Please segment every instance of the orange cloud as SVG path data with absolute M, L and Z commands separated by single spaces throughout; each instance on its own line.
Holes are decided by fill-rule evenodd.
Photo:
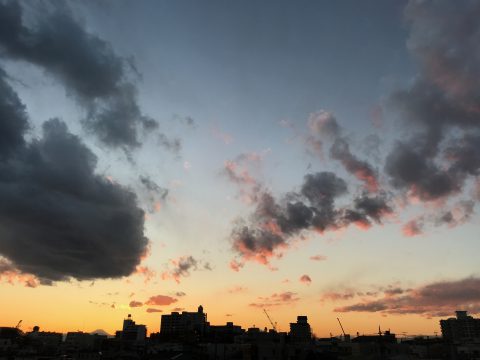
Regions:
M 155 313 L 162 312 L 162 310 L 153 308 L 147 308 L 146 311 L 148 313 Z
M 139 307 L 143 306 L 143 303 L 138 301 L 133 300 L 129 303 L 129 307 L 133 308 L 134 307 Z
M 173 303 L 176 303 L 178 300 L 172 297 L 164 295 L 157 295 L 149 298 L 149 300 L 144 304 L 151 305 L 164 306 L 169 305 Z

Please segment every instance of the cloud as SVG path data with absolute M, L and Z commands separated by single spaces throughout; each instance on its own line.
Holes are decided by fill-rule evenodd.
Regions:
M 306 175 L 300 189 L 277 197 L 264 188 L 257 190 L 255 207 L 250 216 L 237 219 L 231 232 L 232 246 L 237 256 L 231 266 L 236 271 L 248 260 L 268 265 L 271 259 L 282 254 L 297 239 L 302 239 L 304 231 L 315 231 L 321 234 L 326 231 L 340 229 L 353 224 L 365 230 L 396 215 L 393 199 L 402 199 L 408 204 L 423 204 L 424 212 L 403 226 L 405 236 L 419 235 L 429 222 L 437 226 L 457 226 L 471 219 L 477 198 L 466 199 L 468 187 L 477 182 L 480 175 L 480 107 L 478 103 L 480 84 L 474 80 L 480 76 L 480 24 L 476 19 L 480 11 L 480 3 L 466 2 L 458 6 L 447 1 L 409 1 L 404 15 L 411 29 L 406 46 L 418 64 L 419 72 L 408 86 L 398 89 L 389 96 L 387 108 L 394 111 L 394 118 L 400 123 L 398 135 L 377 169 L 352 149 L 351 141 L 332 112 L 321 110 L 310 115 L 308 121 L 309 135 L 305 138 L 312 151 L 324 157 L 323 148 L 328 146 L 330 158 L 339 162 L 347 172 L 363 183 L 363 193 L 352 195 L 339 206 L 339 199 L 348 195 L 346 181 L 335 174 L 324 172 Z
M 28 118 L 24 105 L 21 101 L 16 93 L 7 82 L 7 74 L 0 67 L 0 153 L 0 160 L 3 160 L 17 150 L 25 145 L 24 134 L 29 129 Z
M 321 110 L 310 115 L 307 122 L 311 133 L 312 134 L 319 137 L 330 138 L 335 138 L 339 137 L 341 133 L 341 129 L 333 113 L 329 112 L 325 110 Z
M 312 281 L 309 275 L 307 275 L 305 274 L 301 276 L 299 280 L 300 282 L 305 284 L 310 285 Z
M 178 291 L 180 292 L 177 292 L 176 291 L 175 296 L 180 297 L 186 296 L 186 293 L 184 292 Z
M 323 261 L 327 260 L 327 257 L 323 255 L 319 254 L 317 255 L 312 256 L 311 255 L 310 260 L 317 261 Z
M 228 293 L 233 294 L 239 293 L 243 293 L 247 291 L 248 289 L 246 287 L 242 286 L 235 286 L 229 289 L 228 288 Z
M 162 312 L 162 310 L 153 308 L 147 308 L 146 311 L 148 313 L 155 313 Z
M 322 293 L 321 301 L 334 301 L 332 302 L 348 300 L 354 298 L 356 295 L 355 291 L 351 290 L 346 290 L 342 292 L 333 291 Z
M 243 268 L 244 264 L 243 262 L 233 259 L 229 264 L 229 266 L 232 270 L 236 272 L 240 271 L 241 268 Z
M 131 302 L 130 300 L 129 307 L 133 308 L 134 307 L 142 307 L 143 305 L 143 303 L 138 301 L 132 300 Z
M 4 281 L 12 285 L 17 282 L 22 283 L 25 287 L 36 288 L 39 284 L 39 280 L 35 276 L 28 274 L 21 273 L 18 269 L 15 268 L 11 262 L 5 259 L 0 257 L 0 281 Z
M 16 140 L 4 148 L 0 164 L 0 252 L 18 272 L 36 277 L 44 284 L 67 279 L 90 280 L 100 278 L 117 278 L 130 275 L 135 270 L 147 248 L 148 240 L 144 235 L 144 213 L 138 206 L 135 194 L 126 188 L 95 174 L 97 158 L 78 137 L 69 132 L 65 123 L 58 119 L 50 119 L 42 125 L 42 136 L 29 142 Z M 5 95 L 0 96 L 0 112 L 8 112 L 0 115 L 17 116 L 14 120 L 23 123 L 25 119 L 24 107 L 4 78 L 0 75 L 0 89 Z M 11 138 L 19 139 L 25 135 L 26 124 L 15 128 L 18 133 Z
M 340 312 L 380 312 L 388 314 L 420 314 L 428 317 L 439 316 L 445 316 L 452 313 L 458 309 L 466 309 L 473 313 L 480 313 L 480 279 L 476 277 L 471 277 L 458 280 L 442 281 L 435 282 L 411 289 L 392 288 L 385 290 L 385 297 L 371 301 L 367 300 L 347 306 L 336 308 L 335 311 Z
M 142 186 L 142 192 L 146 202 L 148 211 L 150 213 L 158 212 L 168 196 L 169 190 L 160 186 L 153 180 L 148 176 L 144 175 L 139 177 L 140 183 Z
M 174 279 L 179 284 L 182 277 L 188 277 L 192 271 L 196 271 L 201 269 L 206 270 L 212 270 L 210 263 L 195 259 L 193 256 L 182 256 L 178 258 L 170 260 L 170 263 L 173 267 L 162 273 L 162 279 Z
M 177 302 L 178 300 L 175 298 L 169 296 L 163 295 L 157 295 L 149 298 L 145 303 L 147 305 L 166 306 Z
M 480 26 L 475 19 L 480 12 L 480 4 L 473 2 L 465 2 L 458 6 L 447 1 L 429 2 L 409 1 L 404 14 L 410 26 L 410 33 L 407 45 L 410 52 L 419 65 L 420 72 L 410 87 L 396 91 L 391 97 L 391 104 L 399 113 L 401 120 L 411 135 L 407 138 L 399 141 L 387 158 L 385 169 L 391 180 L 391 184 L 398 189 L 409 193 L 423 201 L 445 200 L 460 193 L 464 188 L 467 178 L 478 173 L 480 166 L 480 154 L 478 147 L 480 124 L 480 109 L 478 105 L 479 83 L 472 80 L 480 75 L 479 54 Z
M 297 295 L 297 293 L 291 292 L 285 292 L 281 293 L 275 293 L 270 296 L 266 297 L 258 297 L 258 302 L 250 303 L 249 306 L 254 307 L 263 308 L 277 306 L 287 305 L 291 305 L 299 301 L 301 299 Z
M 260 196 L 253 214 L 247 219 L 238 219 L 231 234 L 234 250 L 241 260 L 235 259 L 231 264 L 232 269 L 238 270 L 245 261 L 255 261 L 265 265 L 269 264 L 270 257 L 281 256 L 282 251 L 290 247 L 292 239 L 296 236 L 301 236 L 302 231 L 313 230 L 322 233 L 328 230 L 335 230 L 353 224 L 368 228 L 373 223 L 382 223 L 382 218 L 394 212 L 388 204 L 390 200 L 387 194 L 383 192 L 374 195 L 368 194 L 362 194 L 356 197 L 350 206 L 339 209 L 335 207 L 336 199 L 348 193 L 346 182 L 330 171 L 306 175 L 303 183 L 299 192 L 290 192 L 278 201 L 270 193 L 264 192 Z
M 148 267 L 149 266 L 137 266 L 135 273 L 139 274 L 143 276 L 144 276 L 144 282 L 145 284 L 149 282 L 155 278 L 156 276 L 156 272 Z
M 57 80 L 65 87 L 67 94 L 75 99 L 85 110 L 86 116 L 82 124 L 103 143 L 109 146 L 129 149 L 140 146 L 139 131 L 149 132 L 158 131 L 159 124 L 148 116 L 143 114 L 137 100 L 137 89 L 132 79 L 132 75 L 136 76 L 136 70 L 132 60 L 123 58 L 116 54 L 109 43 L 96 35 L 88 32 L 75 19 L 71 11 L 65 6 L 57 6 L 53 4 L 36 11 L 33 7 L 23 7 L 21 3 L 13 1 L 0 3 L 0 44 L 2 55 L 15 60 L 21 60 L 37 65 Z M 163 145 L 167 148 L 176 151 L 176 146 L 172 146 L 166 135 L 160 133 Z M 26 18 L 33 20 L 27 23 Z
M 351 153 L 349 144 L 345 138 L 337 138 L 330 149 L 330 156 L 334 159 L 340 161 L 347 171 L 365 184 L 365 188 L 370 192 L 375 192 L 379 191 L 378 174 L 368 162 L 359 159 Z
M 403 226 L 402 230 L 403 234 L 407 237 L 411 237 L 419 235 L 423 233 L 423 222 L 422 218 L 417 218 L 419 219 L 414 219 L 409 221 Z
M 350 145 L 347 137 L 342 135 L 343 130 L 338 123 L 336 117 L 330 112 L 323 110 L 318 111 L 318 112 L 311 114 L 308 120 L 308 126 L 310 130 L 310 134 L 306 139 L 307 144 L 314 152 L 323 158 L 323 151 L 322 149 L 324 141 L 331 142 L 330 151 L 329 153 L 331 158 L 340 162 L 344 167 L 347 172 L 353 175 L 359 180 L 363 182 L 367 191 L 372 192 L 376 192 L 379 190 L 378 175 L 376 170 L 366 161 L 358 159 L 350 150 Z
M 175 312 L 181 312 L 185 309 L 184 308 L 178 307 L 174 308 L 170 311 Z
M 229 160 L 225 161 L 223 169 L 221 171 L 221 175 L 234 184 L 238 186 L 239 190 L 238 198 L 246 204 L 252 204 L 257 202 L 262 191 L 263 185 L 254 177 L 253 173 L 258 173 L 262 164 L 263 157 L 270 151 L 268 150 L 261 153 L 252 152 L 248 153 L 243 153 L 239 155 L 233 160 Z

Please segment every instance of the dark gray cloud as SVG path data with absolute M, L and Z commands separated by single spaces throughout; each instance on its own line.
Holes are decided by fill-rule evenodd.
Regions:
M 162 273 L 162 279 L 174 279 L 178 283 L 180 283 L 181 278 L 190 276 L 192 271 L 203 270 L 212 270 L 212 269 L 209 263 L 202 260 L 198 260 L 192 256 L 182 256 L 178 258 L 170 260 L 170 268 Z
M 323 110 L 313 114 L 309 117 L 308 122 L 310 133 L 306 140 L 308 146 L 312 148 L 314 153 L 323 156 L 322 149 L 324 141 L 331 143 L 329 154 L 331 158 L 340 162 L 348 173 L 351 174 L 359 180 L 364 183 L 365 189 L 371 192 L 375 192 L 379 190 L 378 174 L 371 164 L 364 160 L 361 160 L 351 152 L 350 147 L 349 139 L 343 135 L 344 131 L 337 121 L 336 117 L 330 112 Z
M 430 157 L 426 156 L 425 152 L 421 149 L 416 148 L 412 142 L 408 143 L 398 142 L 386 160 L 386 173 L 391 177 L 393 186 L 398 189 L 406 189 L 424 201 L 428 201 L 449 196 L 460 192 L 462 184 L 459 174 L 450 171 L 446 171 L 438 166 Z
M 85 30 L 66 6 L 52 4 L 42 7 L 41 11 L 14 1 L 2 1 L 0 5 L 0 47 L 2 55 L 12 59 L 25 61 L 39 66 L 65 86 L 67 93 L 78 101 L 86 110 L 86 116 L 82 124 L 103 143 L 109 146 L 129 149 L 140 146 L 140 129 L 148 133 L 159 128 L 157 121 L 142 113 L 137 100 L 137 89 L 131 77 L 137 72 L 131 60 L 123 58 L 116 54 L 108 42 Z M 171 140 L 164 134 L 160 134 L 160 144 L 173 151 L 178 151 L 181 145 L 178 140 Z M 30 10 L 27 15 L 26 7 Z
M 374 221 L 374 223 L 381 224 L 384 217 L 393 213 L 394 211 L 390 205 L 390 199 L 386 192 L 381 192 L 373 196 L 367 194 L 363 194 L 355 198 L 353 202 L 353 207 L 351 208 L 344 209 L 343 214 L 343 221 L 347 224 L 353 223 L 361 227 L 366 228 L 370 227 Z
M 321 233 L 347 226 L 353 223 L 367 228 L 372 222 L 381 223 L 383 217 L 393 212 L 389 204 L 389 199 L 386 193 L 380 193 L 373 195 L 366 193 L 355 198 L 350 206 L 336 208 L 335 200 L 347 193 L 347 183 L 332 172 L 320 172 L 306 175 L 299 192 L 291 192 L 278 201 L 269 193 L 263 192 L 257 201 L 255 210 L 248 220 L 239 219 L 231 234 L 234 251 L 242 258 L 230 264 L 235 271 L 242 267 L 242 261 L 247 260 L 257 261 L 263 264 L 268 264 L 271 257 L 280 255 L 282 249 L 288 248 L 293 237 L 300 236 L 303 231 L 314 230 Z
M 475 80 L 480 74 L 480 25 L 476 19 L 480 12 L 480 4 L 476 2 L 453 3 L 446 1 L 410 1 L 406 9 L 405 14 L 411 30 L 407 45 L 411 53 L 419 65 L 420 72 L 410 87 L 395 92 L 390 99 L 393 106 L 399 113 L 399 117 L 409 130 L 410 136 L 398 142 L 386 160 L 386 171 L 395 187 L 409 192 L 425 201 L 444 199 L 457 194 L 464 188 L 466 176 L 478 174 L 480 167 L 480 152 L 478 148 L 480 125 L 480 84 Z M 452 143 L 446 151 L 442 151 L 448 142 Z
M 66 125 L 58 119 L 52 119 L 44 123 L 42 136 L 27 143 L 24 139 L 26 116 L 23 106 L 4 78 L 0 78 L 0 88 L 7 96 L 2 96 L 0 102 L 10 102 L 1 109 L 11 109 L 0 113 L 0 124 L 19 122 L 21 126 L 11 126 L 13 139 L 0 162 L 0 255 L 8 259 L 18 272 L 35 275 L 44 283 L 72 278 L 81 280 L 100 278 L 115 278 L 132 274 L 146 250 L 148 242 L 144 235 L 144 212 L 138 208 L 135 194 L 123 187 L 95 174 L 97 158 L 82 142 L 78 137 L 69 133 Z
M 160 186 L 153 180 L 149 176 L 145 175 L 140 175 L 139 179 L 142 186 L 142 194 L 144 195 L 145 201 L 147 205 L 148 211 L 151 213 L 159 211 L 163 202 L 165 202 L 169 192 L 169 190 Z
M 17 149 L 24 145 L 24 139 L 23 135 L 28 128 L 28 118 L 24 106 L 14 90 L 10 86 L 7 81 L 7 74 L 0 67 L 0 151 L 0 160 L 4 159 L 13 153 Z

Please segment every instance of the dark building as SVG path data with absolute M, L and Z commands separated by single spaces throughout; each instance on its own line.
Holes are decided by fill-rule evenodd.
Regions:
M 208 325 L 207 318 L 207 314 L 203 312 L 203 307 L 200 305 L 197 312 L 187 312 L 185 311 L 181 313 L 177 312 L 173 312 L 168 315 L 166 314 L 161 316 L 160 336 L 164 339 L 191 341 L 198 340 L 205 335 Z
M 311 341 L 312 335 L 310 326 L 308 322 L 307 316 L 297 316 L 297 323 L 290 323 L 290 331 L 289 336 L 291 342 L 307 342 Z
M 245 331 L 238 325 L 234 325 L 233 322 L 227 322 L 226 325 L 209 325 L 207 329 L 206 335 L 203 341 L 207 341 L 215 343 L 219 342 L 222 343 L 233 343 L 236 336 L 242 335 Z
M 132 319 L 130 313 L 127 318 L 128 319 L 124 319 L 122 331 L 116 331 L 116 338 L 125 341 L 130 342 L 141 343 L 145 342 L 147 330 L 145 325 L 137 324 Z
M 453 343 L 460 343 L 476 341 L 476 342 L 480 342 L 480 319 L 476 319 L 472 317 L 467 315 L 467 311 L 456 311 L 456 318 L 451 318 L 444 320 L 440 320 L 440 324 L 442 333 L 442 337 L 448 342 Z

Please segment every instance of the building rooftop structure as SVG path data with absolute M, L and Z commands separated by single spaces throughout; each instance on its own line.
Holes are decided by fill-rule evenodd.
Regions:
M 177 312 L 173 312 L 170 314 L 165 314 L 161 316 L 160 335 L 163 338 L 183 340 L 197 340 L 205 334 L 209 325 L 207 321 L 207 315 L 203 310 L 203 306 L 201 305 L 197 308 L 197 312 L 190 312 L 184 311 L 181 313 Z
M 290 323 L 290 330 L 289 334 L 290 338 L 290 341 L 295 342 L 307 342 L 311 341 L 312 337 L 311 329 L 308 320 L 307 316 L 297 316 L 297 323 Z
M 443 339 L 451 343 L 455 343 L 476 342 L 480 343 L 480 320 L 468 315 L 467 311 L 456 311 L 456 317 L 442 320 L 440 320 L 440 323 L 442 334 Z

